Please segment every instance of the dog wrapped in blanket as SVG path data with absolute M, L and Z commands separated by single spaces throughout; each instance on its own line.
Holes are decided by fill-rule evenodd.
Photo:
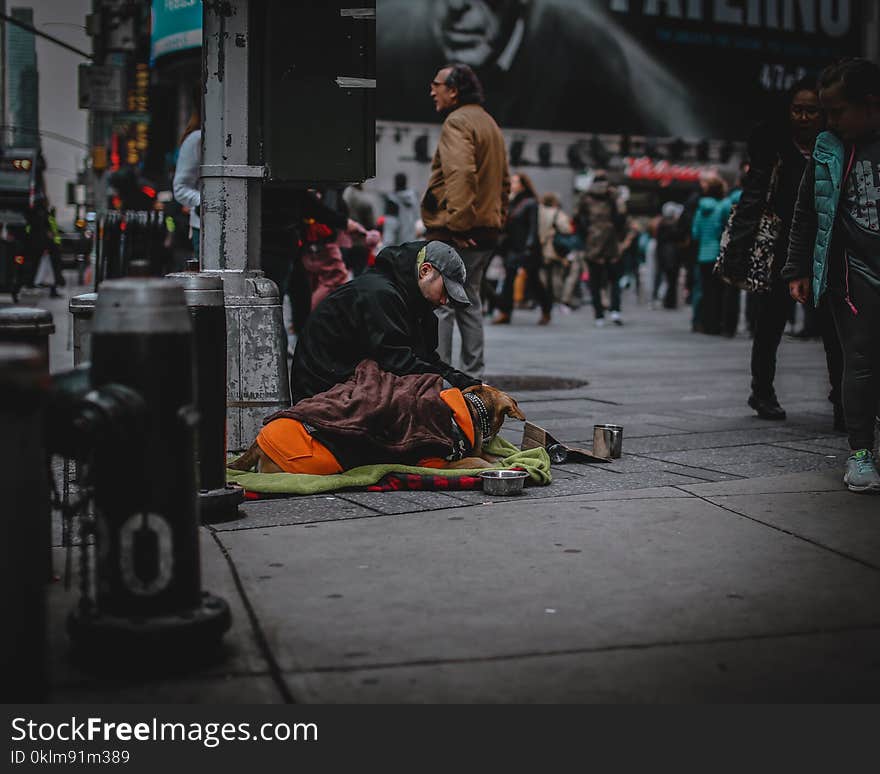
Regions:
M 267 473 L 284 472 L 332 475 L 366 464 L 387 463 L 439 468 L 470 469 L 490 467 L 496 460 L 482 450 L 499 431 L 506 417 L 526 420 L 515 400 L 507 394 L 488 385 L 479 385 L 460 390 L 445 384 L 441 376 L 434 374 L 395 375 L 384 371 L 372 360 L 363 360 L 347 381 L 268 417 L 254 442 L 244 454 L 229 465 L 230 469 Z

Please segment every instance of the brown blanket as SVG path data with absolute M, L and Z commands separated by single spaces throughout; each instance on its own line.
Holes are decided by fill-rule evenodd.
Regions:
M 296 419 L 318 431 L 318 437 L 329 435 L 338 440 L 363 440 L 394 453 L 403 454 L 428 447 L 438 451 L 445 450 L 444 457 L 454 450 L 457 436 L 453 428 L 453 412 L 440 396 L 444 381 L 438 374 L 419 374 L 399 376 L 381 370 L 373 360 L 363 360 L 350 379 L 314 397 L 302 400 L 292 407 L 275 413 L 265 420 L 264 424 L 280 417 Z

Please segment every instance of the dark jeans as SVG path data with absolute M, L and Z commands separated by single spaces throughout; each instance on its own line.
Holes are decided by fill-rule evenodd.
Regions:
M 872 449 L 874 441 L 874 419 L 880 396 L 880 293 L 858 274 L 851 271 L 849 275 L 850 297 L 859 314 L 852 313 L 841 293 L 835 293 L 831 298 L 831 309 L 839 337 L 844 359 L 843 382 L 843 407 L 851 450 Z
M 776 398 L 774 384 L 776 369 L 776 355 L 783 331 L 791 318 L 793 301 L 790 296 L 787 282 L 777 277 L 767 294 L 749 294 L 749 302 L 753 310 L 754 320 L 754 337 L 751 357 L 752 393 L 761 398 Z M 822 336 L 830 385 L 828 400 L 835 405 L 841 404 L 841 384 L 843 369 L 843 355 L 832 317 L 829 303 L 824 301 L 816 312 L 816 320 Z
M 806 337 L 817 337 L 821 335 L 822 329 L 821 313 L 819 309 L 815 309 L 811 301 L 804 306 L 804 315 L 803 326 L 800 332 Z
M 722 283 L 720 313 L 720 326 L 721 334 L 732 337 L 737 333 L 740 311 L 740 303 L 741 293 L 740 289 L 726 283 Z
M 677 308 L 678 302 L 678 293 L 679 277 L 681 269 L 681 262 L 678 256 L 674 257 L 670 256 L 664 261 L 663 271 L 666 281 L 666 291 L 663 300 L 663 307 L 667 309 L 673 309 Z
M 700 286 L 701 292 L 697 317 L 697 323 L 701 326 L 704 333 L 716 335 L 721 333 L 721 281 L 713 275 L 714 263 L 710 262 L 702 262 L 697 264 L 700 274 Z
M 826 357 L 826 362 L 830 384 L 829 401 L 836 406 L 841 405 L 843 400 L 842 387 L 844 364 L 844 358 L 840 340 L 833 317 L 830 300 L 826 297 L 820 304 L 816 312 Z
M 663 265 L 658 254 L 655 258 L 653 269 L 652 290 L 651 300 L 655 302 L 659 300 L 659 291 L 665 274 Z
M 740 310 L 740 300 L 741 290 L 724 282 L 714 275 L 714 263 L 710 262 L 699 263 L 702 295 L 700 305 L 698 322 L 702 325 L 704 334 L 734 336 L 737 330 Z
M 751 388 L 754 395 L 760 398 L 775 399 L 774 382 L 775 378 L 778 347 L 787 322 L 789 318 L 791 306 L 794 302 L 789 293 L 787 282 L 777 278 L 767 293 L 749 295 L 749 305 L 752 311 L 754 327 L 754 335 L 751 356 Z
M 505 277 L 500 297 L 497 304 L 499 310 L 509 315 L 512 313 L 514 284 L 519 268 L 525 268 L 527 275 L 526 293 L 538 304 L 545 315 L 549 315 L 552 309 L 552 298 L 542 280 L 540 271 L 542 263 L 540 255 L 517 253 L 509 253 L 505 258 Z
M 681 265 L 685 270 L 685 288 L 687 296 L 686 303 L 690 303 L 694 288 L 695 277 L 694 270 L 696 263 L 696 250 L 695 245 L 690 245 L 681 251 Z
M 601 292 L 605 284 L 610 284 L 610 312 L 621 312 L 621 293 L 619 281 L 623 272 L 623 264 L 619 261 L 611 264 L 588 262 L 589 270 L 589 282 L 595 318 L 600 319 L 604 317 L 605 310 L 602 303 Z

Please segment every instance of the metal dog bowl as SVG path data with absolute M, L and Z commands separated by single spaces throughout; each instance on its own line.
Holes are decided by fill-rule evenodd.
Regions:
M 489 470 L 481 473 L 480 476 L 483 480 L 483 490 L 486 494 L 504 496 L 510 496 L 522 493 L 525 480 L 528 476 L 528 472 L 515 470 Z

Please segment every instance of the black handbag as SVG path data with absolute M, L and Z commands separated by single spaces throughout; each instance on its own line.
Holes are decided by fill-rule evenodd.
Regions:
M 781 218 L 774 212 L 773 205 L 778 185 L 779 171 L 779 161 L 773 167 L 767 196 L 759 218 L 754 241 L 744 260 L 735 260 L 730 250 L 731 231 L 737 210 L 737 205 L 732 205 L 730 215 L 721 237 L 719 254 L 714 267 L 713 273 L 729 285 L 754 293 L 767 293 L 772 287 L 772 272 L 776 243 L 780 235 L 782 224 Z

